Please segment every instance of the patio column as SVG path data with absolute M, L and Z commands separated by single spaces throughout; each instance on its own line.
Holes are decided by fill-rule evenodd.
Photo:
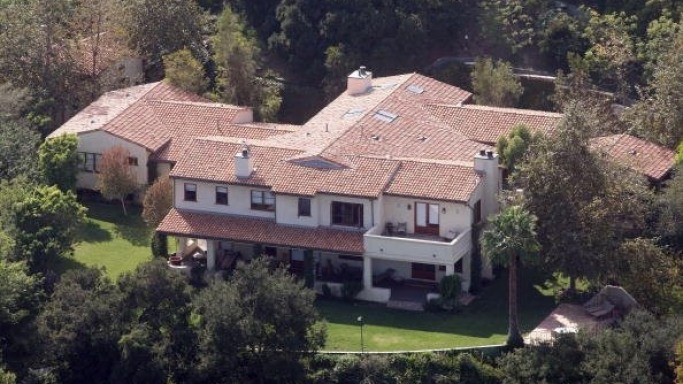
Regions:
M 212 272 L 215 268 L 216 256 L 216 244 L 215 240 L 211 240 L 207 239 L 207 270 Z
M 187 242 L 187 238 L 185 237 L 176 237 L 177 243 L 177 247 L 176 256 L 181 257 L 183 257 L 185 249 Z
M 454 273 L 454 264 L 450 263 L 448 264 L 446 264 L 446 268 L 445 275 L 448 276 L 453 275 Z
M 363 256 L 363 285 L 365 289 L 367 289 L 372 288 L 372 261 L 371 257 L 367 256 Z
M 472 256 L 470 251 L 463 256 L 462 263 L 463 268 L 462 271 L 463 281 L 462 283 L 463 287 L 463 291 L 468 292 L 471 284 L 471 260 Z

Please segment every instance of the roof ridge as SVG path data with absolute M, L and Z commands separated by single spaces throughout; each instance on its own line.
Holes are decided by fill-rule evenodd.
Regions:
M 465 104 L 460 105 L 444 104 L 428 104 L 428 106 L 444 107 L 451 108 L 456 108 L 487 111 L 508 113 L 520 115 L 545 116 L 550 117 L 561 117 L 564 115 L 562 113 L 538 110 L 517 108 L 503 107 L 489 106 L 485 105 Z
M 240 106 L 209 101 L 205 102 L 192 101 L 186 100 L 175 100 L 153 99 L 141 99 L 142 101 L 152 103 L 160 103 L 180 105 L 198 106 L 202 106 L 214 108 L 232 109 L 241 110 L 245 110 L 250 109 L 250 107 L 244 106 Z

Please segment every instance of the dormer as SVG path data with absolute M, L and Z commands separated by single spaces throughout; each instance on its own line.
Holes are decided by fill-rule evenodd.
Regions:
M 360 66 L 360 68 L 350 74 L 347 78 L 347 93 L 350 95 L 357 95 L 365 93 L 372 87 L 372 72 L 368 71 L 365 66 Z
M 250 151 L 249 147 L 245 144 L 242 148 L 240 152 L 235 155 L 235 173 L 236 177 L 241 178 L 246 178 L 250 177 L 253 171 L 253 160 Z

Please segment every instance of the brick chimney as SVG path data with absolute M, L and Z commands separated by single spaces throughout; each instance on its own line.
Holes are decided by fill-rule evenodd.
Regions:
M 366 92 L 371 88 L 372 84 L 372 72 L 368 71 L 365 66 L 360 66 L 360 68 L 350 74 L 347 78 L 347 93 L 350 95 L 357 95 L 362 94 Z

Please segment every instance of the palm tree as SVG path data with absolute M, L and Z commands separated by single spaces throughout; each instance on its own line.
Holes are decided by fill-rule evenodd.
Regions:
M 518 322 L 517 295 L 517 263 L 530 263 L 536 261 L 540 247 L 536 237 L 536 217 L 520 206 L 516 205 L 506 208 L 491 220 L 490 228 L 484 232 L 481 243 L 483 254 L 491 260 L 492 264 L 507 267 L 509 275 L 509 316 L 507 345 L 511 347 L 523 346 L 523 340 L 519 330 Z

